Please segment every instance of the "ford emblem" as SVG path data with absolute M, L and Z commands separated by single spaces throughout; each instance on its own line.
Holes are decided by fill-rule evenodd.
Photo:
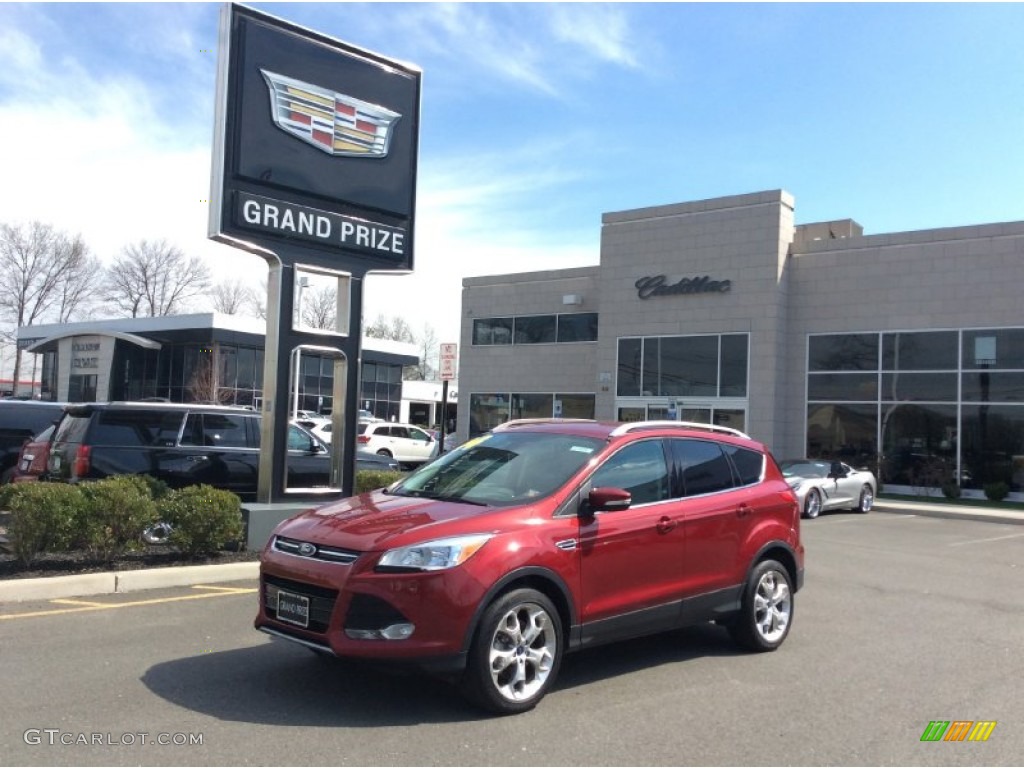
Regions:
M 299 545 L 298 549 L 298 553 L 302 556 L 309 557 L 313 556 L 317 551 L 316 547 L 312 543 L 304 542 Z

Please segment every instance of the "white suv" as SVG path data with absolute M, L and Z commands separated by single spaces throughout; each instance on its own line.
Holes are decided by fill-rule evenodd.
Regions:
M 436 449 L 436 442 L 431 435 L 415 425 L 383 422 L 375 423 L 359 423 L 357 441 L 359 449 L 373 452 L 379 455 L 390 456 L 403 463 L 414 464 L 424 463 L 432 458 Z

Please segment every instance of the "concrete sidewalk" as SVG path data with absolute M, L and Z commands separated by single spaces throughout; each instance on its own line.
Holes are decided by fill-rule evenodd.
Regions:
M 999 523 L 1024 524 L 1024 510 L 1002 510 L 989 507 L 886 499 L 877 497 L 873 511 L 954 519 L 960 519 Z
M 64 598 L 130 592 L 142 590 L 258 579 L 259 563 L 255 561 L 210 565 L 167 567 L 36 578 L 0 580 L 0 603 L 40 601 Z

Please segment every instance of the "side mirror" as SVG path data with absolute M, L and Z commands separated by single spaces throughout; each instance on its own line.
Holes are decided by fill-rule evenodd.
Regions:
M 588 495 L 586 509 L 591 513 L 602 511 L 619 511 L 627 509 L 631 504 L 631 494 L 624 489 L 609 487 L 598 487 L 591 490 Z

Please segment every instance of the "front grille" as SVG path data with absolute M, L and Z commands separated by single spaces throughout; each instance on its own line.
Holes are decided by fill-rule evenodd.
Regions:
M 304 596 L 309 599 L 309 623 L 307 629 L 313 632 L 323 633 L 327 630 L 338 595 L 338 591 L 331 589 L 303 583 L 265 574 L 263 580 L 264 599 L 268 615 L 277 620 L 276 610 L 278 602 L 278 592 L 283 591 Z
M 314 544 L 280 536 L 275 536 L 273 548 L 277 551 L 297 556 L 343 564 L 350 564 L 356 560 L 361 553 L 356 551 Z M 310 551 L 303 551 L 303 547 Z

